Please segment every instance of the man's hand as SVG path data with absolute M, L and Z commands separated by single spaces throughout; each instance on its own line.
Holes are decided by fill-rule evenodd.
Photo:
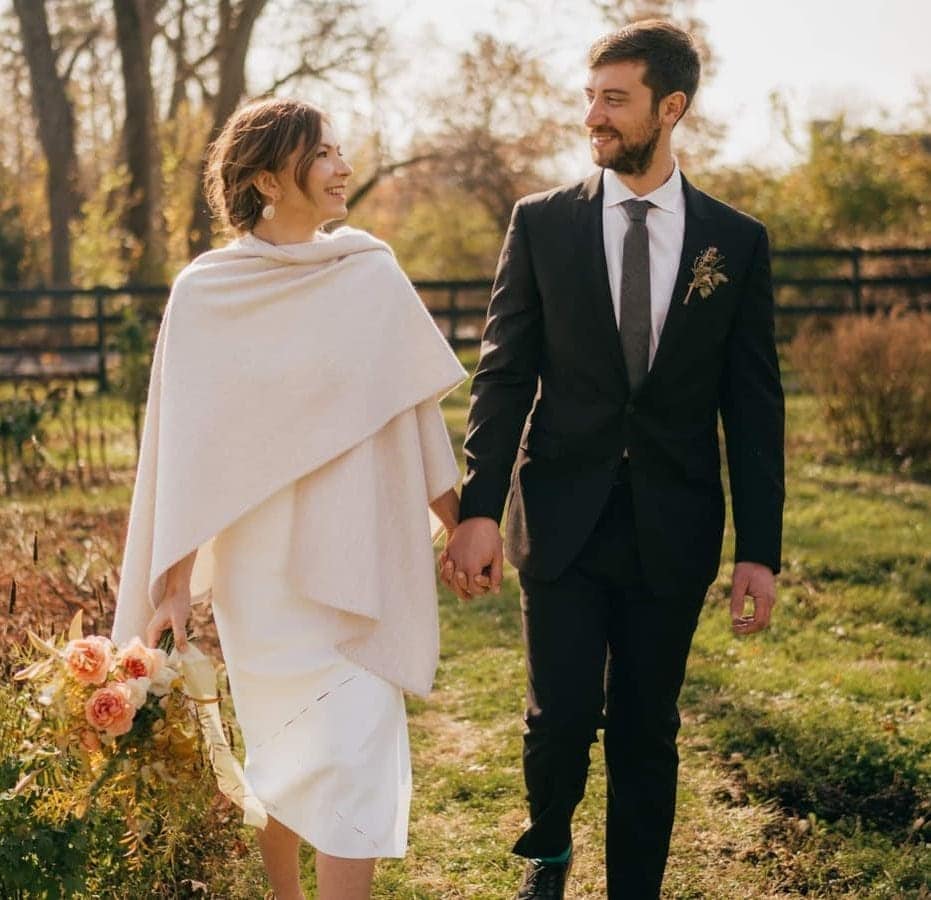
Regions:
M 477 595 L 483 595 L 490 589 L 496 594 L 500 592 L 503 568 L 503 546 L 498 524 L 494 519 L 483 517 L 473 517 L 460 522 L 448 539 L 446 546 L 439 559 L 440 576 L 444 583 L 453 590 L 460 599 L 466 601 Z
M 770 568 L 762 564 L 743 561 L 735 564 L 730 606 L 733 632 L 737 635 L 748 635 L 762 630 L 769 626 L 775 599 L 775 577 Z M 743 614 L 747 595 L 753 598 L 754 612 L 749 616 Z

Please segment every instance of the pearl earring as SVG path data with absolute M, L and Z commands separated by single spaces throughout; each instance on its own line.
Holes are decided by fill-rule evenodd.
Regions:
M 274 218 L 276 211 L 274 204 L 269 203 L 263 207 L 261 215 L 266 220 L 270 220 Z

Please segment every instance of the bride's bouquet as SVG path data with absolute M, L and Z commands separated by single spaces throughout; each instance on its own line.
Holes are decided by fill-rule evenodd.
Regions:
M 212 770 L 221 792 L 246 809 L 246 820 L 255 822 L 265 816 L 249 795 L 238 763 L 233 756 L 219 715 L 216 667 L 193 646 L 184 652 L 146 647 L 137 637 L 121 647 L 102 635 L 83 636 L 80 611 L 72 621 L 67 637 L 48 641 L 29 631 L 28 637 L 37 658 L 13 676 L 26 687 L 29 724 L 20 751 L 20 772 L 24 773 L 10 795 L 33 791 L 36 811 L 50 822 L 84 817 L 89 808 L 118 810 L 127 821 L 126 846 L 130 854 L 153 845 L 169 846 L 174 803 L 178 813 Z

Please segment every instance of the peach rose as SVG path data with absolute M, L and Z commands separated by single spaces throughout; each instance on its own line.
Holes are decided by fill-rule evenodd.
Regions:
M 154 678 L 163 665 L 167 655 L 161 650 L 145 646 L 138 636 L 134 636 L 128 644 L 119 653 L 117 657 L 117 663 L 127 678 Z
M 85 704 L 85 718 L 92 727 L 114 737 L 127 733 L 132 727 L 135 708 L 132 702 L 131 689 L 124 684 L 116 683 L 95 691 Z
M 83 638 L 69 641 L 63 650 L 65 661 L 72 675 L 79 681 L 86 684 L 103 684 L 106 680 L 112 661 L 112 645 L 108 638 L 93 635 Z

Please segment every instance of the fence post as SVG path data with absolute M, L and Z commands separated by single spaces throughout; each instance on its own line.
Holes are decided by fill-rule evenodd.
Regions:
M 458 351 L 458 289 L 452 286 L 449 290 L 449 342 L 454 351 Z
M 862 293 L 861 270 L 861 260 L 863 252 L 862 248 L 854 245 L 851 249 L 851 266 L 853 302 L 854 310 L 858 313 L 862 312 Z
M 109 388 L 106 363 L 107 363 L 106 328 L 104 302 L 104 294 L 99 293 L 95 295 L 96 307 L 96 318 L 98 343 L 98 393 L 107 393 Z

